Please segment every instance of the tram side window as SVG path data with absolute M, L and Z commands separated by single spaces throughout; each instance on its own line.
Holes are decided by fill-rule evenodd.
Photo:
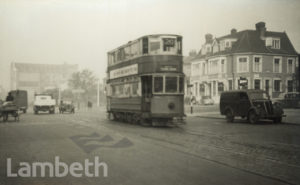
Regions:
M 154 92 L 157 93 L 162 93 L 163 91 L 163 77 L 162 77 L 156 76 L 158 77 L 154 77 Z
M 135 96 L 139 94 L 138 91 L 139 90 L 138 86 L 138 82 L 134 83 L 132 85 L 132 95 Z
M 184 89 L 184 79 L 185 78 L 181 77 L 179 79 L 179 93 L 183 93 Z
M 131 53 L 131 46 L 127 46 L 124 48 L 125 60 L 131 58 L 132 54 Z
M 138 56 L 140 52 L 139 51 L 139 43 L 137 42 L 135 42 L 131 44 L 131 56 L 134 57 Z
M 130 97 L 131 95 L 131 84 L 126 84 L 122 85 L 124 86 L 124 92 L 123 96 L 126 97 Z
M 160 48 L 161 42 L 159 37 L 157 38 L 150 38 L 150 53 L 158 53 L 160 52 Z
M 176 93 L 177 91 L 177 77 L 166 77 L 166 82 L 165 91 L 168 93 Z

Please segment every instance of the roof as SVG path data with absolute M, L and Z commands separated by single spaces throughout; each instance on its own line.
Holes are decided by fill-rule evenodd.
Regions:
M 60 73 L 64 73 L 69 69 L 77 70 L 78 66 L 77 64 L 42 64 L 24 63 L 13 63 L 15 67 L 18 71 L 29 72 L 49 72 Z
M 213 55 L 225 54 L 234 53 L 242 53 L 247 52 L 260 53 L 281 54 L 294 55 L 298 55 L 287 35 L 285 32 L 278 32 L 266 31 L 265 33 L 265 37 L 271 37 L 280 38 L 280 49 L 273 49 L 265 45 L 265 41 L 261 39 L 260 34 L 260 32 L 255 30 L 245 30 L 236 33 L 227 35 L 217 38 L 218 41 L 229 38 L 234 38 L 238 40 L 233 44 L 231 49 L 229 49 L 212 54 Z
M 236 53 L 249 53 L 247 52 L 256 53 L 276 54 L 281 55 L 299 55 L 293 46 L 290 40 L 285 32 L 280 32 L 266 31 L 265 33 L 265 37 L 271 37 L 280 38 L 280 49 L 272 49 L 271 47 L 267 47 L 265 44 L 265 40 L 262 40 L 260 36 L 260 32 L 255 30 L 245 30 L 234 33 L 235 34 L 230 34 L 216 38 L 215 39 L 218 43 L 222 40 L 227 39 L 237 39 L 237 41 L 233 43 L 232 47 L 215 53 L 208 53 L 205 55 L 201 55 L 201 51 L 199 54 L 192 58 L 187 58 L 187 60 L 192 61 L 198 60 L 200 59 L 204 59 L 207 57 L 219 55 L 224 55 Z
M 157 37 L 161 36 L 170 37 L 182 37 L 181 35 L 173 34 L 148 34 L 150 35 L 145 35 L 138 38 L 134 40 L 129 41 L 125 44 L 123 44 L 114 49 L 111 50 L 106 53 L 109 53 L 107 54 L 112 53 L 120 49 L 121 48 L 125 47 L 131 43 L 135 42 L 145 37 Z

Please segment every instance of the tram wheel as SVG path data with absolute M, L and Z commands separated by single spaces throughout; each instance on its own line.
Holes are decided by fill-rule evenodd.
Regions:
M 149 119 L 141 119 L 140 125 L 141 124 L 143 126 L 147 127 L 152 126 L 152 121 Z
M 132 123 L 131 120 L 132 122 L 132 117 L 130 113 L 125 113 L 126 122 L 128 123 Z
M 140 122 L 140 116 L 137 114 L 133 114 L 132 116 L 132 120 L 134 124 L 139 124 Z

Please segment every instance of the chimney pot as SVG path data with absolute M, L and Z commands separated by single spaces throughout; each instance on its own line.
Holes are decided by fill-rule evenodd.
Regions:
M 257 30 L 260 34 L 260 36 L 262 39 L 265 35 L 266 30 L 265 23 L 266 22 L 259 22 L 255 24 L 256 28 L 256 32 Z
M 208 33 L 208 34 L 205 35 L 205 39 L 206 43 L 211 43 L 213 39 L 213 35 Z
M 235 34 L 236 32 L 237 34 L 237 30 L 234 28 L 232 29 L 231 30 L 231 35 Z

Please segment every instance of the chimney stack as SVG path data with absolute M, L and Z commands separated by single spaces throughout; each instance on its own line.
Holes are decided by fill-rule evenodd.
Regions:
M 237 33 L 237 31 L 234 27 L 232 30 L 231 28 L 231 35 L 233 35 Z
M 261 39 L 262 38 L 265 37 L 266 27 L 265 26 L 265 22 L 259 22 L 255 24 L 256 28 L 256 32 L 257 30 L 260 34 Z
M 205 39 L 206 43 L 212 43 L 213 39 L 213 35 L 208 33 L 208 34 L 205 35 Z

